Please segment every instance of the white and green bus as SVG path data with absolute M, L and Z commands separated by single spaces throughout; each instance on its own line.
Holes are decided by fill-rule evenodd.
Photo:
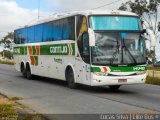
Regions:
M 14 31 L 15 37 L 14 53 L 15 67 L 16 70 L 21 72 L 24 77 L 31 79 L 32 75 L 36 75 L 51 78 L 67 81 L 69 88 L 76 88 L 77 83 L 92 86 L 103 86 L 108 85 L 112 89 L 118 89 L 120 85 L 131 84 L 144 83 L 146 78 L 146 71 L 147 67 L 146 62 L 146 53 L 145 40 L 143 36 L 144 32 L 139 18 L 136 14 L 122 11 L 104 10 L 89 11 L 75 12 L 51 18 L 47 20 L 37 24 L 18 29 Z

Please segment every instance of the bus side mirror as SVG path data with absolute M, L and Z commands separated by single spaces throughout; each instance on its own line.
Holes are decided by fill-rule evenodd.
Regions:
M 146 31 L 150 38 L 151 42 L 151 46 L 154 47 L 156 46 L 156 38 L 154 33 L 153 30 L 147 29 L 146 30 Z
M 95 45 L 95 35 L 94 31 L 90 28 L 88 29 L 89 37 L 89 45 L 92 47 L 96 46 Z

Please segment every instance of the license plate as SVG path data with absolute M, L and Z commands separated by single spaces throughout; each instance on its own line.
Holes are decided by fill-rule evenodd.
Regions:
M 127 81 L 127 79 L 118 79 L 118 83 L 126 83 Z

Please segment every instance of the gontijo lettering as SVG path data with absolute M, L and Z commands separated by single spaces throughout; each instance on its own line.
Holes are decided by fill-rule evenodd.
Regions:
M 136 71 L 145 71 L 146 69 L 146 67 L 142 66 L 136 66 L 138 67 L 133 67 L 133 70 Z
M 59 47 L 55 46 L 57 47 L 50 47 L 50 53 L 67 53 L 68 51 L 68 50 L 67 46 L 57 46 Z

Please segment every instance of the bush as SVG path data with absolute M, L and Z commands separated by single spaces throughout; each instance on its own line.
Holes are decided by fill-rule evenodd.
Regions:
M 4 54 L 5 58 L 12 59 L 13 57 L 13 53 L 9 51 L 5 50 L 4 49 Z M 0 52 L 1 55 L 3 55 L 3 52 Z
M 149 84 L 160 85 L 160 78 L 156 78 L 150 77 L 148 76 L 146 80 L 146 83 Z
M 14 61 L 12 60 L 0 60 L 0 64 L 3 64 L 14 65 Z

